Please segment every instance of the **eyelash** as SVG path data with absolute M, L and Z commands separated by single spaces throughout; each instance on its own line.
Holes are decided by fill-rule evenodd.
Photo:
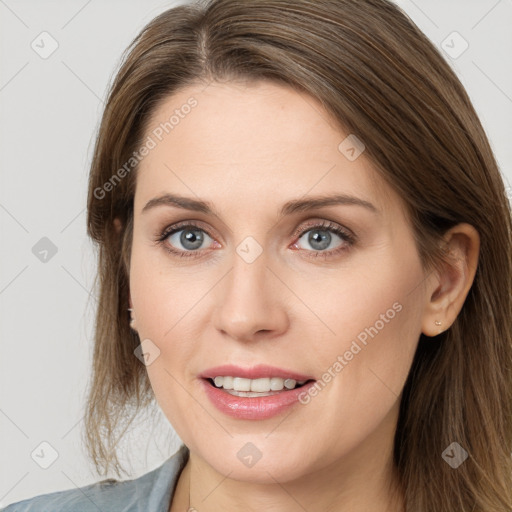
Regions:
M 297 241 L 306 233 L 313 230 L 328 231 L 337 235 L 345 242 L 337 248 L 329 251 L 312 251 L 306 250 L 307 253 L 312 253 L 307 257 L 321 257 L 325 259 L 337 256 L 339 254 L 350 249 L 356 243 L 356 238 L 352 233 L 329 221 L 322 221 L 324 222 L 310 224 L 296 231 L 293 236 L 297 237 Z M 207 230 L 191 221 L 186 221 L 165 228 L 163 232 L 157 233 L 155 243 L 162 246 L 164 250 L 173 256 L 189 258 L 196 258 L 202 256 L 202 251 L 184 251 L 171 248 L 166 242 L 167 238 L 173 234 L 188 228 L 194 228 L 204 232 L 211 238 L 213 238 Z

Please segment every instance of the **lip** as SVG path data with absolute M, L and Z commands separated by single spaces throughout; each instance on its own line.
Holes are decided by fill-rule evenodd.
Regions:
M 208 398 L 217 409 L 225 414 L 238 419 L 253 420 L 262 420 L 270 418 L 279 414 L 291 407 L 299 403 L 299 394 L 306 392 L 317 381 L 311 381 L 306 383 L 301 387 L 290 390 L 282 391 L 274 395 L 258 397 L 241 397 L 232 395 L 223 390 L 212 385 L 206 378 L 202 378 L 200 381 Z
M 314 379 L 315 377 L 297 373 L 296 372 L 267 365 L 259 365 L 247 368 L 229 364 L 210 368 L 201 373 L 199 377 L 206 379 L 210 378 L 213 379 L 217 376 L 226 376 L 239 377 L 252 379 L 278 377 L 285 379 L 293 379 L 297 381 L 308 380 Z

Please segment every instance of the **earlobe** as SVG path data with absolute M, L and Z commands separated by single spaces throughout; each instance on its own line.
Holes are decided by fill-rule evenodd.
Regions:
M 448 230 L 444 237 L 447 251 L 446 261 L 443 262 L 439 271 L 433 273 L 426 289 L 428 296 L 422 323 L 422 332 L 427 336 L 432 337 L 440 334 L 451 326 L 457 317 L 473 283 L 477 268 L 480 245 L 480 236 L 474 227 L 466 223 L 461 223 Z

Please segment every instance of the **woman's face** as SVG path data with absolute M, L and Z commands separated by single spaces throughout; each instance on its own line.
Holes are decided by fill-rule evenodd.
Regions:
M 419 338 L 427 298 L 424 274 L 400 197 L 374 172 L 361 144 L 329 122 L 318 101 L 280 85 L 260 82 L 247 84 L 219 83 L 186 87 L 162 103 L 148 125 L 145 138 L 146 150 L 137 175 L 130 277 L 130 292 L 137 328 L 147 359 L 147 371 L 158 403 L 184 443 L 214 469 L 235 479 L 261 482 L 286 481 L 324 469 L 348 467 L 390 458 L 401 394 Z M 215 213 L 188 205 L 184 201 L 206 202 Z M 182 207 L 161 198 L 168 194 L 183 197 Z M 335 196 L 340 200 L 317 205 L 308 201 Z M 258 396 L 236 396 L 235 390 L 252 389 Z M 231 390 L 215 387 L 206 377 L 229 377 L 215 380 Z M 306 379 L 301 389 L 287 389 Z

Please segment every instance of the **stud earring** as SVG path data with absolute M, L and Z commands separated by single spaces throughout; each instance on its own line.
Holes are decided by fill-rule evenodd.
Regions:
M 436 326 L 441 326 L 442 324 L 442 322 L 437 320 L 434 322 Z
M 136 330 L 134 326 L 135 326 L 135 319 L 132 314 L 133 310 L 132 308 L 128 308 L 128 310 L 130 313 L 131 318 L 130 319 L 130 327 L 134 330 Z

